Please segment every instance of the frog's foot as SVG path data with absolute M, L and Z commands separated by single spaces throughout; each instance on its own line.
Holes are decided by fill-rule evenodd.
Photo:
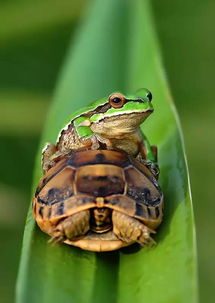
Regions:
M 144 156 L 140 153 L 138 153 L 138 156 L 137 154 L 136 159 L 140 162 L 145 165 L 147 164 L 147 161 L 145 157 L 142 157 Z
M 46 143 L 45 147 L 43 148 L 42 155 L 42 165 L 43 173 L 45 174 L 50 167 L 52 163 L 53 160 L 50 158 L 55 154 L 56 150 L 56 146 L 54 144 L 50 143 Z
M 150 170 L 155 177 L 157 179 L 158 179 L 160 171 L 159 167 L 157 162 L 147 161 L 145 164 Z
M 155 233 L 155 231 L 150 229 L 138 220 L 129 216 L 114 210 L 112 215 L 113 229 L 113 233 L 121 240 L 128 243 L 136 242 L 143 246 L 144 245 L 150 244 L 154 244 L 156 242 L 150 237 L 150 233 Z
M 96 150 L 101 149 L 99 148 L 104 148 L 105 145 L 106 149 L 111 149 L 112 145 L 111 146 L 110 140 L 105 138 L 100 135 L 96 134 L 94 134 L 91 136 L 92 146 L 91 144 L 91 149 Z
M 140 153 L 139 153 L 136 158 L 140 162 L 146 166 L 152 173 L 155 177 L 157 179 L 158 179 L 160 171 L 159 167 L 157 162 L 152 162 L 154 161 L 146 160 L 145 157 L 144 159 Z
M 90 228 L 90 214 L 89 210 L 84 210 L 72 215 L 69 217 L 60 221 L 56 228 L 55 227 L 54 231 L 50 232 L 52 234 L 52 238 L 48 241 L 54 243 L 61 242 L 67 239 L 72 240 L 74 240 L 83 235 L 87 233 Z

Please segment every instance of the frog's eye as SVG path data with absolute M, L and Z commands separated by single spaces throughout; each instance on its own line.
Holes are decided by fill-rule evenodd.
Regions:
M 116 108 L 120 108 L 124 105 L 125 101 L 125 97 L 121 94 L 119 93 L 116 93 L 112 94 L 109 98 L 109 102 L 112 107 Z

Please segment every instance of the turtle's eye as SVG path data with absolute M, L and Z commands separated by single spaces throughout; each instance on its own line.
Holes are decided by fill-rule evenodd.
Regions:
M 115 93 L 111 95 L 110 94 L 109 101 L 110 105 L 115 108 L 120 108 L 124 105 L 125 101 L 125 97 L 121 94 L 119 93 Z
M 150 102 L 152 99 L 152 94 L 149 90 L 146 95 L 146 96 L 149 100 Z

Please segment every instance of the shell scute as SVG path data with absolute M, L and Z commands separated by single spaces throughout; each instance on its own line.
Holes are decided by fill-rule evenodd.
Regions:
M 123 194 L 125 185 L 124 176 L 122 169 L 116 166 L 107 164 L 106 165 L 102 164 L 90 165 L 84 167 L 80 167 L 77 171 L 76 176 L 76 184 L 77 192 L 92 195 L 95 197 L 105 197 L 114 194 Z
M 51 205 L 55 204 L 70 197 L 74 194 L 73 184 L 74 180 L 74 176 L 75 172 L 73 168 L 69 167 L 65 167 L 65 168 L 55 174 L 55 173 L 49 177 L 49 181 L 44 185 L 38 194 L 38 202 L 43 203 L 41 204 Z

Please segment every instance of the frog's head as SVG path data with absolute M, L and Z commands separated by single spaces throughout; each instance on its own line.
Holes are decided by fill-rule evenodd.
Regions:
M 140 89 L 133 95 L 124 95 L 120 93 L 114 93 L 109 96 L 106 100 L 100 108 L 98 112 L 93 114 L 90 118 L 90 120 L 92 123 L 91 128 L 94 132 L 102 134 L 108 134 L 110 131 L 112 136 L 119 135 L 126 133 L 130 133 L 134 132 L 145 119 L 153 112 L 152 99 L 152 95 L 150 91 L 146 89 Z

